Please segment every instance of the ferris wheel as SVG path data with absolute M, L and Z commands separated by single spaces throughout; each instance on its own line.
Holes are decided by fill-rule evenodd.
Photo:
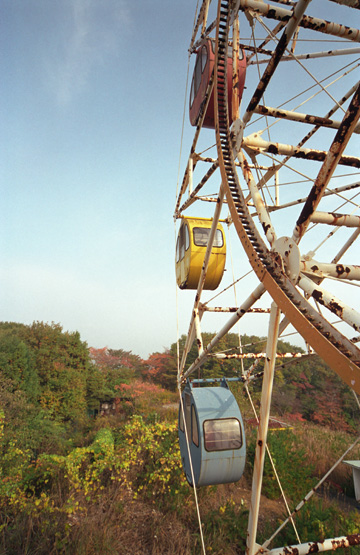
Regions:
M 194 133 L 184 173 L 178 187 L 174 218 L 179 222 L 176 249 L 176 277 L 179 288 L 179 304 L 189 311 L 188 331 L 179 364 L 178 383 L 182 396 L 179 433 L 184 465 L 190 464 L 188 482 L 199 485 L 213 482 L 215 474 L 225 481 L 234 481 L 242 475 L 245 443 L 242 418 L 231 414 L 232 399 L 225 376 L 215 393 L 210 386 L 203 393 L 189 381 L 209 358 L 243 360 L 242 348 L 229 354 L 219 351 L 220 340 L 238 325 L 245 333 L 249 324 L 267 333 L 258 432 L 246 553 L 253 555 L 261 548 L 257 543 L 257 528 L 265 453 L 278 339 L 290 330 L 303 340 L 306 356 L 318 356 L 339 375 L 356 394 L 360 394 L 360 302 L 360 268 L 359 264 L 360 206 L 360 87 L 359 82 L 360 30 L 353 25 L 359 21 L 359 3 L 355 0 L 270 0 L 219 0 L 218 4 L 203 0 L 196 15 L 189 51 L 195 60 L 189 98 L 189 117 Z M 221 439 L 220 421 L 228 427 L 221 452 L 238 453 L 237 468 L 229 480 L 220 472 L 221 456 L 215 456 L 217 440 Z M 218 330 L 209 344 L 204 344 L 202 327 Z M 231 237 L 234 268 L 229 269 L 227 228 Z M 254 374 L 255 363 L 239 377 L 245 384 Z M 197 357 L 189 365 L 188 356 L 194 341 L 197 345 Z M 208 480 L 201 467 L 205 456 L 207 468 L 214 464 Z M 262 548 L 278 554 L 287 552 L 285 548 L 272 549 L 267 542 Z M 308 553 L 309 545 L 296 545 L 297 553 Z M 229 305 L 229 292 L 236 289 L 234 305 Z M 209 417 L 210 405 L 217 411 L 218 419 Z M 246 324 L 256 318 L 267 323 Z M 325 549 L 335 549 L 333 538 Z M 192 421 L 198 424 L 194 433 Z M 233 255 L 236 246 L 240 254 Z

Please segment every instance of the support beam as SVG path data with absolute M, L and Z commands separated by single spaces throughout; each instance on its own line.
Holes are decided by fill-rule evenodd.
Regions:
M 275 155 L 279 155 L 321 162 L 325 161 L 328 155 L 328 151 L 322 151 L 314 149 L 303 148 L 292 145 L 275 142 L 267 141 L 261 138 L 259 134 L 254 134 L 247 137 L 244 137 L 242 146 L 247 149 L 259 154 L 266 152 Z M 340 156 L 339 159 L 338 164 L 350 167 L 360 168 L 360 157 Z
M 310 16 L 304 15 L 299 24 L 302 27 L 326 34 L 339 37 L 343 37 L 354 42 L 360 42 L 360 30 L 357 28 L 351 28 L 341 24 Z M 281 21 L 289 21 L 292 15 L 292 11 L 286 9 L 281 7 L 274 7 L 274 6 L 258 0 L 240 0 L 240 9 L 244 11 L 250 8 L 256 12 L 270 19 Z
M 259 105 L 255 110 L 257 114 L 273 117 L 279 119 L 284 119 L 301 123 L 316 125 L 320 127 L 324 127 L 336 129 L 339 129 L 341 122 L 339 121 L 324 117 L 307 114 L 286 110 L 271 107 L 267 106 Z M 354 133 L 360 133 L 360 123 L 354 128 Z

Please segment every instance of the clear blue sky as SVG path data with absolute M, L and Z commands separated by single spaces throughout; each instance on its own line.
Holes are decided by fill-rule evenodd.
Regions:
M 1 100 L 0 179 L 1 184 L 0 245 L 0 320 L 28 323 L 37 320 L 61 323 L 66 330 L 79 332 L 89 346 L 123 348 L 145 357 L 153 351 L 162 350 L 176 340 L 173 214 L 178 165 L 188 48 L 194 13 L 193 1 L 74 0 L 3 0 L 1 4 L 0 41 Z
M 0 112 L 1 122 L 0 145 L 0 320 L 30 323 L 35 320 L 60 323 L 67 331 L 78 331 L 89 346 L 122 348 L 144 357 L 170 346 L 177 338 L 173 220 L 189 45 L 196 0 L 139 0 L 2 0 L 0 27 Z M 181 292 L 181 307 L 180 334 L 187 331 L 194 292 Z M 181 178 L 193 135 L 187 112 Z M 328 19 L 335 19 L 336 4 L 328 3 Z M 312 16 L 325 3 L 312 1 Z M 340 21 L 351 25 L 352 10 L 341 9 L 349 21 Z M 255 328 L 252 332 L 266 334 L 266 329 Z M 241 272 L 246 271 L 240 256 Z M 298 86 L 294 79 L 286 85 Z

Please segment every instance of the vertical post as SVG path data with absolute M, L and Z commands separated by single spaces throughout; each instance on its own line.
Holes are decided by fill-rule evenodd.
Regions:
M 198 355 L 200 356 L 203 352 L 203 344 L 201 332 L 200 323 L 199 309 L 195 307 L 194 312 L 194 320 L 196 336 L 197 343 L 198 349 Z
M 246 555 L 254 555 L 260 503 L 261 492 L 266 445 L 272 393 L 277 342 L 278 338 L 280 318 L 281 311 L 276 304 L 272 303 L 271 307 L 266 355 L 262 388 L 260 413 L 255 454 L 252 488 L 252 493 L 249 516 Z
M 189 198 L 193 190 L 193 159 L 194 158 L 190 157 L 188 163 L 188 185 L 189 193 L 188 191 L 189 196 Z

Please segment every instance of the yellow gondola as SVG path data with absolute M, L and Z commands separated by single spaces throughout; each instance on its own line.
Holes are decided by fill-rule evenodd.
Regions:
M 197 289 L 206 251 L 207 245 L 212 223 L 212 219 L 188 218 L 183 218 L 180 227 L 177 239 L 176 250 L 176 275 L 177 283 L 180 289 Z M 226 246 L 224 230 L 219 222 L 216 232 L 205 281 L 204 289 L 213 290 L 217 288 L 220 283 L 224 272 L 226 256 Z

